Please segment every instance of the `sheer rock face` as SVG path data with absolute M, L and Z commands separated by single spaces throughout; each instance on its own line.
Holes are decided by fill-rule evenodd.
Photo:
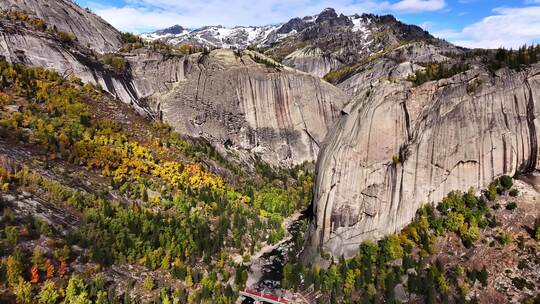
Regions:
M 148 100 L 154 111 L 159 112 L 162 118 L 184 134 L 205 137 L 218 146 L 227 147 L 230 151 L 247 152 L 260 154 L 263 159 L 275 165 L 288 165 L 300 163 L 306 160 L 315 160 L 321 142 L 348 98 L 342 91 L 313 76 L 285 67 L 279 69 L 267 67 L 252 60 L 249 51 L 245 51 L 239 56 L 230 50 L 216 50 L 207 55 L 195 54 L 186 58 L 183 64 L 184 68 L 172 90 L 164 94 L 157 94 Z
M 342 64 L 338 60 L 330 56 L 325 56 L 319 48 L 305 47 L 307 48 L 300 49 L 290 54 L 283 60 L 283 64 L 293 67 L 299 70 L 307 72 L 313 75 L 321 78 L 329 72 L 339 67 Z
M 363 89 L 343 111 L 342 116 L 327 136 L 319 157 L 313 210 L 314 216 L 310 229 L 305 258 L 312 261 L 318 250 L 329 252 L 336 258 L 342 255 L 349 257 L 356 253 L 361 242 L 368 239 L 377 239 L 400 230 L 412 220 L 417 210 L 422 204 L 439 201 L 451 190 L 479 189 L 485 187 L 496 177 L 540 168 L 539 150 L 540 122 L 540 64 L 524 72 L 501 70 L 494 77 L 487 71 L 475 69 L 438 82 L 430 82 L 415 88 L 405 81 L 384 81 Z
M 77 42 L 67 43 L 60 41 L 53 35 L 4 20 L 0 20 L 0 55 L 5 57 L 7 61 L 17 63 L 54 69 L 66 77 L 73 75 L 79 77 L 85 83 L 99 84 L 103 89 L 124 102 L 133 105 L 135 109 L 143 115 L 154 116 L 144 103 L 144 99 L 156 93 L 160 93 L 171 89 L 173 84 L 182 77 L 184 56 L 178 55 L 166 55 L 143 48 L 132 52 L 122 54 L 127 63 L 124 73 L 116 73 L 112 68 L 102 64 L 95 53 L 91 50 Z
M 122 45 L 120 32 L 118 31 L 100 17 L 90 12 L 67 0 L 0 0 L 0 9 L 6 10 L 13 9 L 24 11 L 28 13 L 44 20 L 47 24 L 56 26 L 59 31 L 67 32 L 75 34 L 80 43 L 100 53 L 104 53 L 117 51 Z
M 176 83 L 185 79 L 184 74 L 184 70 L 185 56 L 181 55 L 173 55 L 150 51 L 147 49 L 138 49 L 129 54 L 124 54 L 125 58 L 129 64 L 132 84 L 136 88 L 139 99 L 143 99 L 153 95 L 167 92 L 173 88 Z

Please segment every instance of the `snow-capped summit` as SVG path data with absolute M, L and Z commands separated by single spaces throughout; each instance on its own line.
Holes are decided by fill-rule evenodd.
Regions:
M 171 28 L 141 35 L 143 39 L 146 39 L 151 41 L 160 39 L 168 43 L 175 45 L 187 43 L 201 46 L 223 48 L 245 48 L 250 45 L 261 46 L 267 46 L 293 33 L 293 29 L 286 32 L 288 33 L 279 32 L 281 25 L 269 25 L 267 26 L 239 26 L 231 28 L 227 28 L 222 26 L 207 26 L 193 30 L 187 30 L 180 26 L 175 26 L 174 29 L 183 29 L 176 33 L 172 33 Z
M 183 27 L 179 25 L 174 25 L 174 26 L 161 30 L 156 31 L 152 33 L 150 33 L 142 34 L 141 37 L 149 41 L 160 40 L 168 41 L 174 39 L 175 39 L 186 36 L 190 33 L 190 31 Z
M 161 30 L 154 32 L 157 34 L 162 35 L 169 34 L 176 35 L 184 33 L 187 29 L 179 25 L 174 25 L 174 26 Z
M 142 38 L 150 41 L 159 40 L 175 45 L 190 44 L 206 47 L 225 48 L 247 48 L 248 46 L 263 47 L 268 47 L 302 31 L 314 25 L 327 23 L 332 26 L 336 26 L 350 27 L 353 32 L 362 31 L 366 31 L 366 20 L 357 15 L 350 16 L 338 15 L 333 8 L 327 8 L 319 14 L 302 18 L 294 18 L 285 23 L 273 25 L 259 26 L 238 26 L 230 28 L 219 26 L 206 26 L 198 29 L 190 30 L 178 25 L 151 33 L 141 34 Z

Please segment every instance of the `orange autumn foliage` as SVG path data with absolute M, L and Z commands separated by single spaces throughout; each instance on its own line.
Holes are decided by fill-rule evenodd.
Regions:
M 46 276 L 48 279 L 53 277 L 54 275 L 54 270 L 55 272 L 54 266 L 48 258 L 45 263 L 46 272 Z
M 34 265 L 31 270 L 31 278 L 30 282 L 34 284 L 38 283 L 39 281 L 39 271 L 37 266 L 35 265 Z
M 60 276 L 61 277 L 65 276 L 67 274 L 68 268 L 67 263 L 63 260 L 61 260 L 60 266 L 58 272 L 58 273 Z
M 31 234 L 30 233 L 27 227 L 22 227 L 24 228 L 20 229 L 20 236 L 27 237 Z

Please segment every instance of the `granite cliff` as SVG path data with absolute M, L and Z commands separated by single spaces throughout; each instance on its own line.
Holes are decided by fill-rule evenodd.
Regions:
M 53 25 L 60 31 L 75 34 L 81 45 L 86 46 L 100 53 L 112 52 L 116 51 L 122 46 L 121 33 L 101 18 L 88 10 L 81 7 L 69 0 L 0 0 L 0 8 L 4 10 L 17 10 L 26 12 L 33 16 L 44 20 L 49 24 Z
M 156 94 L 147 100 L 162 119 L 176 128 L 179 132 L 193 136 L 201 136 L 207 138 L 217 146 L 222 147 L 233 153 L 239 152 L 241 158 L 254 153 L 271 164 L 288 166 L 316 159 L 320 143 L 338 116 L 341 109 L 349 97 L 339 89 L 315 77 L 278 64 L 260 54 L 251 51 L 237 52 L 230 50 L 216 50 L 206 54 L 194 54 L 183 59 L 182 69 L 172 89 L 163 94 Z
M 382 78 L 359 89 L 351 102 L 342 112 L 342 116 L 327 136 L 318 160 L 312 222 L 305 256 L 311 260 L 316 250 L 327 252 L 336 257 L 342 256 L 349 257 L 356 253 L 362 240 L 379 239 L 388 234 L 398 231 L 410 222 L 421 205 L 440 201 L 444 195 L 453 190 L 482 189 L 500 175 L 511 175 L 539 168 L 540 88 L 540 65 L 534 65 L 524 71 L 499 70 L 494 73 L 479 66 L 447 79 L 432 81 L 416 87 L 406 80 Z

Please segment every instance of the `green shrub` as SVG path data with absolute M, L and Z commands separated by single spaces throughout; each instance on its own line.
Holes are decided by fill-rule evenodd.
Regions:
M 121 35 L 122 42 L 125 43 L 141 43 L 144 41 L 139 36 L 128 32 L 123 32 Z
M 4 229 L 5 236 L 9 244 L 14 247 L 17 244 L 19 235 L 19 228 L 15 226 L 9 226 Z
M 8 10 L 0 12 L 0 16 L 10 20 L 23 22 L 31 26 L 40 31 L 45 31 L 47 28 L 45 21 L 39 18 L 33 17 L 31 17 L 26 13 L 22 11 L 16 10 Z
M 345 79 L 354 73 L 359 67 L 359 65 L 353 65 L 349 66 L 344 66 L 337 69 L 331 71 L 324 76 L 323 79 L 330 83 L 335 84 Z
M 455 64 L 450 64 L 445 62 L 443 63 L 433 63 L 426 65 L 425 69 L 416 71 L 415 74 L 410 76 L 408 80 L 413 82 L 417 86 L 430 81 L 443 79 L 448 78 L 468 70 L 470 68 L 468 64 L 463 64 L 459 63 Z
M 260 55 L 250 53 L 249 55 L 252 59 L 254 61 L 257 63 L 265 65 L 266 67 L 279 69 L 283 67 L 282 65 L 272 60 L 259 56 Z
M 446 222 L 446 226 L 449 231 L 457 232 L 463 224 L 465 220 L 464 216 L 460 213 L 454 212 L 450 212 L 448 215 L 447 221 Z
M 482 285 L 483 287 L 487 287 L 488 282 L 487 281 L 488 277 L 488 273 L 486 268 L 484 265 L 480 272 L 478 272 L 477 277 L 477 278 Z
M 172 51 L 172 47 L 171 45 L 166 43 L 161 40 L 155 40 L 150 44 L 151 48 L 155 51 L 162 51 L 166 53 L 168 53 Z
M 507 204 L 506 207 L 507 210 L 513 210 L 517 208 L 517 203 L 515 202 L 511 202 Z
M 112 67 L 116 73 L 120 74 L 124 73 L 128 65 L 126 61 L 122 56 L 114 54 L 104 54 L 101 59 L 101 62 L 106 65 L 108 65 Z
M 502 176 L 499 180 L 500 184 L 503 188 L 504 190 L 508 190 L 512 187 L 513 183 L 513 181 L 512 177 L 505 175 L 506 176 Z
M 509 195 L 513 197 L 517 197 L 519 194 L 519 190 L 515 188 L 514 188 L 509 191 Z
M 154 281 L 152 277 L 150 276 L 146 276 L 143 282 L 143 287 L 147 290 L 153 290 L 154 288 Z
M 526 259 L 523 259 L 518 262 L 518 269 L 523 270 L 523 269 L 527 269 L 528 267 L 528 263 Z
M 488 218 L 488 226 L 492 228 L 498 227 L 496 226 L 498 225 L 496 217 L 493 215 L 492 217 Z
M 517 289 L 522 290 L 524 289 L 522 288 L 528 288 L 532 290 L 534 287 L 531 283 L 527 282 L 527 280 L 523 278 L 519 277 L 514 277 L 516 278 L 512 278 L 512 283 Z
M 177 50 L 178 51 L 184 54 L 188 55 L 201 52 L 203 51 L 203 49 L 199 47 L 194 46 L 190 44 L 182 44 L 176 48 Z
M 52 304 L 57 303 L 58 298 L 60 298 L 60 295 L 53 281 L 47 280 L 42 286 L 38 296 L 39 298 L 39 303 L 42 304 Z
M 495 56 L 490 59 L 489 65 L 492 70 L 496 70 L 503 67 L 507 67 L 518 70 L 522 68 L 529 65 L 540 61 L 540 44 L 529 46 L 525 45 L 516 50 L 511 49 L 509 50 L 501 48 L 497 50 Z
M 130 52 L 133 50 L 141 48 L 145 46 L 145 43 L 142 38 L 138 36 L 131 33 L 126 32 L 121 34 L 121 38 L 123 43 L 123 45 L 121 49 L 122 52 Z
M 31 286 L 30 282 L 26 282 L 22 277 L 20 277 L 18 283 L 13 285 L 13 293 L 16 295 L 17 303 L 21 303 L 25 304 L 28 303 L 28 304 L 32 302 L 31 293 L 32 286 Z
M 511 232 L 505 231 L 501 231 L 498 237 L 499 242 L 504 246 L 505 246 L 511 243 L 513 239 Z
M 491 183 L 488 188 L 485 192 L 485 194 L 486 198 L 490 201 L 494 201 L 496 199 L 497 195 L 497 183 L 495 182 L 493 183 Z
M 65 32 L 59 31 L 58 33 L 57 31 L 57 36 L 62 42 L 66 43 L 70 43 L 74 42 L 78 40 L 76 36 L 72 33 Z

